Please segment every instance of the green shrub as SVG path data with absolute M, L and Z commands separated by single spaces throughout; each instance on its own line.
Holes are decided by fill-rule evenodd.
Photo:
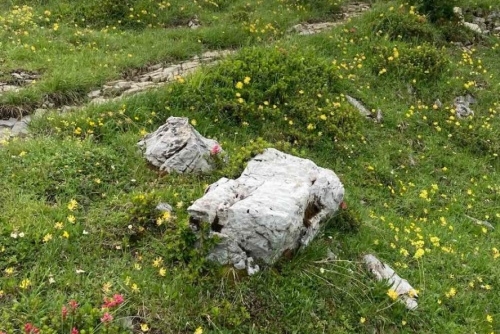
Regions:
M 438 0 L 440 1 L 432 0 L 412 0 L 411 3 L 417 6 L 419 11 L 427 16 L 431 22 L 447 21 L 451 21 L 456 20 L 453 10 L 454 7 L 457 6 L 457 0 Z
M 309 10 L 321 13 L 326 16 L 333 14 L 340 13 L 341 9 L 342 1 L 338 0 L 295 0 L 296 3 L 305 7 Z
M 374 33 L 386 35 L 392 40 L 399 40 L 412 41 L 412 40 L 433 42 L 439 40 L 439 35 L 435 27 L 428 23 L 426 17 L 418 14 L 413 7 L 402 6 L 398 8 L 391 7 L 390 11 L 385 11 L 379 14 L 379 18 L 373 21 L 372 25 Z
M 446 72 L 449 67 L 450 62 L 446 50 L 437 48 L 429 43 L 424 43 L 417 46 L 402 45 L 399 49 L 396 47 L 391 48 L 387 47 L 382 48 L 378 60 L 375 65 L 374 71 L 381 75 L 387 72 L 389 76 L 393 75 L 400 79 L 411 81 L 415 80 L 427 82 L 432 82 L 441 77 Z
M 312 50 L 300 51 L 294 48 L 285 49 L 277 48 L 258 48 L 244 49 L 234 57 L 223 61 L 216 67 L 209 69 L 208 75 L 183 84 L 178 84 L 171 87 L 171 99 L 168 106 L 169 110 L 182 110 L 188 108 L 203 113 L 211 119 L 216 118 L 234 125 L 248 127 L 256 131 L 265 139 L 271 141 L 284 141 L 294 144 L 304 144 L 311 145 L 323 137 L 331 141 L 339 141 L 356 135 L 360 119 L 359 115 L 345 100 L 342 94 L 348 89 L 337 76 L 336 67 L 331 63 L 318 57 Z

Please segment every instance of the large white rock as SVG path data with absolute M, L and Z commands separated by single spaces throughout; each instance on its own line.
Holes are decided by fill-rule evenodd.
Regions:
M 213 168 L 213 155 L 222 153 L 220 146 L 215 140 L 205 138 L 198 133 L 189 123 L 188 118 L 178 117 L 169 117 L 164 125 L 163 125 L 154 132 L 146 135 L 137 145 L 143 150 L 145 157 L 149 163 L 168 173 L 174 172 L 183 173 L 205 173 L 210 172 Z
M 339 179 L 334 172 L 317 166 L 311 161 L 283 153 L 275 149 L 268 149 L 250 161 L 240 177 L 235 180 L 223 178 L 210 186 L 203 197 L 195 201 L 188 209 L 191 224 L 196 230 L 203 221 L 211 224 L 211 233 L 220 237 L 221 241 L 210 254 L 208 258 L 223 264 L 232 264 L 238 269 L 247 269 L 249 274 L 255 273 L 256 267 L 251 264 L 258 259 L 268 264 L 275 262 L 282 254 L 288 253 L 308 244 L 320 230 L 321 223 L 335 213 L 343 199 L 344 189 Z

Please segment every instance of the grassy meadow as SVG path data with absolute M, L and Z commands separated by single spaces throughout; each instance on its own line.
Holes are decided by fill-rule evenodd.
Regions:
M 478 36 L 451 19 L 436 18 L 403 1 L 373 1 L 370 11 L 330 30 L 308 37 L 286 32 L 299 22 L 334 21 L 342 9 L 340 1 L 272 0 L 170 0 L 101 1 L 43 0 L 19 1 L 11 0 L 0 3 L 0 82 L 7 82 L 12 71 L 21 69 L 40 74 L 39 80 L 20 91 L 0 95 L 0 115 L 8 117 L 17 112 L 28 114 L 49 100 L 55 107 L 71 103 L 85 103 L 86 94 L 110 80 L 122 78 L 152 63 L 180 61 L 210 49 L 238 49 L 233 55 L 169 85 L 120 100 L 65 113 L 52 110 L 32 120 L 28 137 L 0 141 L 0 333 L 500 333 L 500 37 L 492 35 Z M 248 160 L 269 146 L 310 160 L 337 173 L 346 188 L 347 213 L 333 218 L 310 246 L 249 278 L 232 268 L 222 268 L 204 260 L 212 242 L 190 230 L 186 208 L 220 177 L 238 177 Z M 186 116 L 203 136 L 219 140 L 230 161 L 211 175 L 163 175 L 148 166 L 135 145 L 145 134 L 155 130 L 170 116 Z M 376 282 L 360 260 L 370 252 L 391 266 L 418 291 L 418 310 L 408 312 L 383 282 Z M 383 111 L 381 124 L 365 119 L 346 101 L 346 95 L 357 98 L 369 109 Z M 453 99 L 468 94 L 475 97 L 473 117 L 457 118 Z M 500 10 L 495 0 L 456 1 L 463 9 Z M 173 205 L 173 214 L 163 214 L 154 208 L 162 201 Z M 193 18 L 201 23 L 199 30 L 186 27 Z

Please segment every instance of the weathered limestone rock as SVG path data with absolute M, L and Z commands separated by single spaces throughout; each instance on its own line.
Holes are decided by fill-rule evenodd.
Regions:
M 396 292 L 400 301 L 405 304 L 408 310 L 415 310 L 418 306 L 417 300 L 418 296 L 415 289 L 409 284 L 407 280 L 402 278 L 398 275 L 395 272 L 391 267 L 384 263 L 383 263 L 372 254 L 368 254 L 363 257 L 365 264 L 368 269 L 375 277 L 378 281 L 387 280 L 387 285 Z
M 15 118 L 11 118 L 8 120 L 0 120 L 0 140 L 6 140 L 12 137 L 20 137 L 24 136 L 28 134 L 28 126 L 31 120 L 30 116 L 26 116 L 20 119 Z
M 8 85 L 10 84 L 0 82 L 0 94 L 4 92 L 9 92 L 13 91 L 15 92 L 20 90 L 20 87 L 12 85 Z
M 198 133 L 189 123 L 188 118 L 176 117 L 169 117 L 164 125 L 159 128 L 154 132 L 146 135 L 137 145 L 144 151 L 144 155 L 147 161 L 161 170 L 169 173 L 173 172 L 184 173 L 205 173 L 210 172 L 213 168 L 213 163 L 210 155 L 221 153 L 220 145 L 214 140 L 205 138 Z
M 479 25 L 474 23 L 467 22 L 463 22 L 463 25 L 472 31 L 478 34 L 482 34 L 483 32 L 483 31 Z
M 345 95 L 348 102 L 359 111 L 360 114 L 368 119 L 371 119 L 378 123 L 381 123 L 383 119 L 382 113 L 380 109 L 377 109 L 377 110 L 376 114 L 373 113 L 366 108 L 361 102 L 354 98 L 348 95 Z
M 235 180 L 223 178 L 210 186 L 203 197 L 194 202 L 188 209 L 191 224 L 196 230 L 203 221 L 211 224 L 211 234 L 219 237 L 221 241 L 210 254 L 208 258 L 223 264 L 229 264 L 238 269 L 246 269 L 250 275 L 258 269 L 252 265 L 254 258 L 272 265 L 281 255 L 290 253 L 302 246 L 307 245 L 317 234 L 323 222 L 337 211 L 343 199 L 344 189 L 340 181 L 333 171 L 316 166 L 312 161 L 286 154 L 274 149 L 267 149 L 261 154 L 252 159 L 240 177 Z
M 454 105 L 456 113 L 457 118 L 465 118 L 469 116 L 474 115 L 474 111 L 469 107 L 469 105 L 474 103 L 477 101 L 469 94 L 465 95 L 467 96 L 462 96 L 456 97 L 454 101 Z

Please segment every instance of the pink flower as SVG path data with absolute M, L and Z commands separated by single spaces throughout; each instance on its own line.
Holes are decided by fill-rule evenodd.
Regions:
M 71 331 L 71 334 L 79 334 L 79 332 L 77 328 L 73 327 Z
M 340 204 L 340 208 L 344 210 L 347 209 L 347 205 L 343 200 Z
M 70 300 L 68 304 L 73 311 L 77 309 L 79 305 L 78 304 L 75 300 Z
M 63 319 L 67 319 L 66 318 L 68 314 L 68 310 L 66 306 L 62 306 L 61 313 Z
M 222 149 L 219 144 L 215 144 L 210 151 L 211 156 L 212 155 L 216 155 L 220 153 Z
M 122 295 L 120 294 L 116 294 L 113 296 L 114 302 L 117 305 L 119 305 L 124 302 L 124 299 Z
M 102 308 L 111 308 L 119 305 L 124 302 L 124 299 L 122 295 L 120 294 L 116 294 L 112 297 L 114 298 L 109 298 L 105 297 L 104 302 L 104 303 L 102 306 Z
M 39 333 L 39 329 L 35 327 L 35 326 L 30 323 L 26 323 L 24 327 L 24 330 L 26 334 L 37 334 Z
M 108 312 L 104 313 L 103 317 L 100 318 L 102 319 L 100 319 L 102 323 L 108 323 L 112 321 L 113 320 L 113 316 L 109 313 Z

